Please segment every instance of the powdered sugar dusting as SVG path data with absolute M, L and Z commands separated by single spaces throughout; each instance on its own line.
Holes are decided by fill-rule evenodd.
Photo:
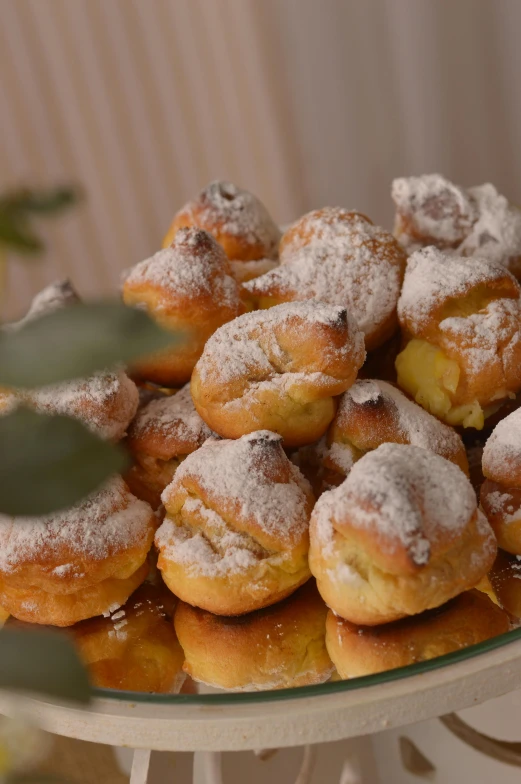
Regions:
M 408 261 L 403 286 L 398 305 L 398 313 L 401 319 L 406 319 L 415 331 L 419 331 L 427 320 L 446 300 L 464 297 L 472 288 L 502 281 L 506 274 L 503 267 L 490 264 L 487 260 L 479 258 L 473 260 L 451 256 L 433 247 L 429 247 L 414 253 Z
M 185 525 L 177 525 L 167 517 L 156 534 L 156 545 L 167 553 L 167 557 L 174 562 L 183 565 L 191 576 L 203 575 L 209 577 L 218 577 L 245 572 L 257 564 L 260 558 L 268 554 L 260 548 L 255 548 L 253 540 L 249 537 L 228 527 L 219 515 L 207 508 L 197 499 L 189 499 L 185 502 L 186 512 L 197 511 L 207 517 L 210 524 L 208 530 L 197 532 Z
M 244 284 L 244 289 L 256 296 L 277 296 L 283 299 L 294 300 L 315 299 L 329 304 L 346 306 L 355 318 L 361 330 L 367 335 L 372 333 L 394 313 L 400 291 L 405 259 L 394 239 L 383 229 L 365 220 L 357 220 L 344 229 L 333 230 L 328 225 L 308 244 L 289 256 L 282 265 L 262 276 Z
M 260 243 L 264 246 L 267 257 L 276 258 L 280 235 L 280 231 L 261 202 L 251 193 L 225 181 L 213 181 L 200 193 L 196 200 L 187 204 L 180 212 L 187 212 L 195 223 L 211 231 L 211 227 L 218 226 L 221 233 L 231 235 L 241 239 L 252 246 Z
M 456 432 L 423 409 L 422 407 L 411 401 L 398 389 L 387 382 L 371 380 L 357 380 L 353 386 L 341 397 L 336 421 L 339 428 L 345 427 L 348 431 L 351 417 L 356 417 L 358 407 L 377 403 L 379 399 L 393 417 L 397 441 L 430 450 L 444 456 L 451 455 L 459 451 L 463 452 L 463 443 Z
M 133 267 L 125 279 L 125 287 L 148 285 L 156 286 L 161 294 L 156 309 L 168 308 L 172 298 L 179 300 L 195 300 L 206 297 L 224 307 L 237 308 L 239 304 L 238 286 L 230 271 L 227 259 L 222 249 L 208 232 L 193 228 L 178 230 L 171 245 Z
M 130 548 L 144 545 L 150 535 L 152 511 L 148 505 L 132 496 L 121 478 L 116 476 L 106 484 L 101 491 L 90 496 L 78 505 L 68 510 L 44 517 L 32 518 L 0 516 L 0 570 L 7 573 L 26 563 L 44 562 L 63 556 L 68 559 L 58 566 L 57 576 L 66 576 L 72 567 L 71 557 L 82 563 L 93 560 L 99 561 L 123 552 Z
M 509 269 L 521 254 L 521 210 L 511 206 L 506 198 L 498 193 L 495 187 L 491 184 L 486 184 L 468 189 L 469 197 L 476 207 L 478 218 L 469 234 L 459 248 L 461 254 L 467 256 L 478 254 L 496 263 L 502 263 Z
M 410 244 L 426 238 L 427 244 L 439 244 L 444 247 L 449 247 L 462 241 L 471 227 L 476 217 L 474 206 L 465 191 L 452 183 L 439 174 L 432 174 L 419 177 L 397 178 L 392 183 L 391 194 L 398 211 L 397 234 L 401 242 L 410 250 Z M 401 219 L 407 221 L 407 228 L 411 235 L 401 233 Z
M 79 297 L 68 279 L 52 283 L 35 296 L 27 313 L 20 321 L 6 325 L 4 328 L 8 330 L 16 330 L 21 328 L 27 324 L 57 310 L 76 304 L 80 301 Z
M 147 435 L 156 434 L 169 441 L 169 447 L 174 450 L 173 454 L 183 454 L 191 451 L 203 444 L 206 439 L 214 435 L 212 431 L 201 418 L 195 409 L 190 391 L 190 384 L 186 384 L 183 388 L 173 395 L 152 400 L 140 409 L 130 429 L 129 435 L 135 442 Z
M 123 371 L 101 371 L 88 378 L 44 387 L 39 389 L 20 393 L 21 398 L 29 405 L 42 412 L 71 416 L 85 423 L 91 430 L 107 440 L 119 440 L 124 434 L 138 407 L 139 395 L 136 385 L 129 379 Z
M 521 409 L 518 409 L 500 421 L 496 426 L 487 441 L 483 451 L 482 464 L 484 474 L 490 478 L 502 477 L 509 463 L 516 462 L 521 462 Z
M 252 382 L 259 381 L 283 385 L 296 378 L 298 369 L 292 372 L 291 362 L 277 340 L 277 330 L 298 320 L 308 324 L 321 324 L 332 328 L 347 321 L 349 337 L 345 344 L 339 347 L 331 346 L 329 351 L 333 359 L 344 356 L 347 363 L 351 352 L 364 356 L 363 336 L 344 308 L 313 301 L 281 304 L 266 311 L 257 311 L 245 314 L 219 328 L 207 341 L 203 354 L 196 367 L 203 381 L 210 373 L 215 380 L 225 384 L 242 377 L 251 378 Z M 326 373 L 315 372 L 301 375 L 318 384 L 332 380 Z M 291 367 L 288 372 L 281 370 L 287 365 Z
M 208 504 L 217 498 L 224 498 L 240 521 L 240 528 L 247 527 L 250 520 L 263 531 L 278 540 L 287 543 L 306 530 L 308 523 L 309 485 L 296 466 L 291 463 L 282 450 L 279 436 L 269 431 L 258 431 L 234 440 L 208 441 L 198 450 L 187 457 L 177 470 L 173 482 L 163 493 L 163 501 L 168 508 L 168 500 L 186 481 L 195 478 Z
M 372 530 L 381 534 L 381 546 L 392 553 L 400 546 L 405 548 L 414 563 L 423 565 L 429 562 L 431 547 L 441 535 L 449 534 L 455 539 L 461 534 L 476 511 L 477 503 L 472 487 L 461 470 L 438 455 L 414 446 L 387 443 L 367 454 L 354 464 L 347 478 L 338 488 L 324 493 L 318 501 L 314 511 L 318 532 L 326 546 L 331 543 L 332 525 L 342 519 L 355 528 Z
M 479 255 L 513 270 L 518 266 L 521 253 L 521 211 L 515 207 L 489 183 L 465 189 L 454 184 L 438 174 L 419 177 L 399 178 L 392 184 L 392 196 L 397 208 L 395 232 L 403 246 L 411 252 L 425 245 L 434 244 L 441 248 L 450 249 L 464 256 Z

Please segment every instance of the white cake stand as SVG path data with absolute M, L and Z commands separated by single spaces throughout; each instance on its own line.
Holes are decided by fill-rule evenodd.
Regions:
M 146 784 L 151 751 L 198 751 L 211 752 L 267 749 L 307 745 L 358 737 L 448 714 L 476 705 L 521 687 L 521 629 L 492 642 L 493 647 L 483 651 L 481 646 L 407 668 L 403 670 L 353 681 L 279 692 L 234 695 L 230 694 L 159 696 L 139 695 L 97 696 L 87 710 L 40 699 L 27 699 L 27 710 L 50 732 L 69 737 L 135 749 L 131 784 Z M 8 715 L 13 709 L 12 697 L 0 694 L 0 712 Z M 218 772 L 213 777 L 207 780 L 219 781 Z

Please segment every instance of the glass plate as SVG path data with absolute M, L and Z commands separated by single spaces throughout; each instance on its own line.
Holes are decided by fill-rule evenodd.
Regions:
M 347 680 L 294 688 L 269 691 L 247 692 L 224 692 L 216 694 L 153 694 L 97 688 L 93 689 L 94 695 L 100 698 L 163 705 L 178 705 L 182 704 L 203 705 L 243 704 L 308 698 L 336 694 L 379 685 L 432 671 L 470 659 L 504 646 L 521 638 L 521 626 L 506 633 L 489 639 L 480 643 L 436 658 L 380 673 Z

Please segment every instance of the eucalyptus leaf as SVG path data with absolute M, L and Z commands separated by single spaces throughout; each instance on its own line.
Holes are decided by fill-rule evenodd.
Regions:
M 35 213 L 41 215 L 53 214 L 74 205 L 82 197 L 79 189 L 72 186 L 66 185 L 43 189 L 23 189 L 7 194 L 0 202 L 0 208 L 13 213 Z
M 21 253 L 39 253 L 43 250 L 44 246 L 42 242 L 32 231 L 27 221 L 0 208 L 0 244 L 17 251 Z
M 69 508 L 94 491 L 112 474 L 123 472 L 128 465 L 128 457 L 120 447 L 100 439 L 78 421 L 64 416 L 49 416 L 20 408 L 0 419 L 0 513 L 17 516 L 38 516 Z
M 62 699 L 85 703 L 89 701 L 91 692 L 87 673 L 78 656 L 72 641 L 65 633 L 46 629 L 13 629 L 5 628 L 0 631 L 0 689 L 20 690 L 42 694 Z
M 17 331 L 5 331 L 0 333 L 0 384 L 10 387 L 31 388 L 87 376 L 120 362 L 127 363 L 166 347 L 174 345 L 182 339 L 180 335 L 164 331 L 143 311 L 128 307 L 117 300 L 90 304 L 76 304 L 72 307 L 63 308 L 26 324 Z

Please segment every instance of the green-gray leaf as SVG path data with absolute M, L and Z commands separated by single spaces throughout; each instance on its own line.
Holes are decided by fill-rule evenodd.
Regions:
M 127 363 L 166 347 L 174 345 L 181 340 L 180 336 L 163 330 L 143 311 L 128 307 L 118 301 L 88 304 L 79 304 L 53 312 L 29 323 L 18 330 L 0 333 L 0 383 L 8 387 L 31 388 L 91 375 L 93 372 L 110 367 L 119 362 Z
M 11 214 L 0 209 L 0 244 L 17 251 L 21 253 L 28 253 L 33 254 L 41 252 L 44 247 L 42 242 L 32 231 L 27 221 Z
M 70 507 L 95 490 L 112 474 L 124 471 L 128 463 L 128 458 L 122 449 L 112 444 L 101 440 L 78 421 L 64 416 L 48 416 L 21 408 L 0 419 L 0 513 L 21 516 L 35 516 L 47 514 Z
M 73 205 L 81 198 L 81 194 L 78 188 L 71 186 L 58 186 L 53 188 L 39 189 L 23 189 L 7 194 L 0 202 L 0 209 L 4 209 L 12 212 L 35 213 L 42 215 L 46 215 L 55 213 L 65 209 Z
M 90 697 L 90 686 L 86 671 L 79 659 L 72 642 L 65 633 L 43 629 L 14 629 L 4 628 L 0 633 L 0 689 L 19 690 L 39 693 L 63 699 L 86 703 Z

